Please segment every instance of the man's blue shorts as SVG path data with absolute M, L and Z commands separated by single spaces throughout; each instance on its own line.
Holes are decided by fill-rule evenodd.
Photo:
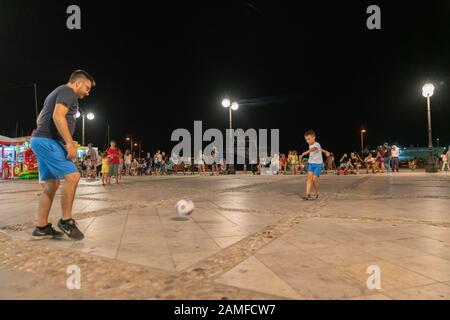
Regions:
M 323 169 L 323 164 L 318 164 L 308 163 L 308 172 L 312 172 L 314 176 L 319 177 L 320 177 L 322 169 Z
M 67 159 L 67 152 L 65 146 L 59 141 L 50 138 L 40 137 L 32 137 L 30 143 L 31 147 L 37 158 L 40 181 L 53 180 L 59 180 L 64 176 L 78 171 L 75 165 L 71 160 Z

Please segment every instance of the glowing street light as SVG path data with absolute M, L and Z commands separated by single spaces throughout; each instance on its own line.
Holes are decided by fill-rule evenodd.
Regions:
M 229 140 L 232 148 L 234 149 L 234 141 L 232 131 L 232 111 L 235 111 L 239 109 L 239 105 L 236 101 L 232 101 L 228 98 L 224 98 L 222 101 L 222 106 L 229 109 L 229 125 L 230 129 L 229 136 L 230 134 Z M 227 158 L 228 166 L 228 173 L 235 173 L 234 166 L 234 164 L 231 164 L 229 160 Z M 229 155 L 231 152 L 230 150 Z
M 361 157 L 363 157 L 363 153 L 364 139 L 364 135 L 366 132 L 366 130 L 365 129 L 361 129 Z
M 222 101 L 222 106 L 226 108 L 230 107 L 231 103 L 230 99 L 226 98 L 225 97 Z
M 77 119 L 81 117 L 82 119 L 82 146 L 86 145 L 85 144 L 85 118 L 87 118 L 89 120 L 93 120 L 95 117 L 94 113 L 90 112 L 86 114 L 80 107 L 75 116 L 76 116 Z
M 432 135 L 431 112 L 431 97 L 434 93 L 434 89 L 435 89 L 434 85 L 430 83 L 428 83 L 423 86 L 422 90 L 422 94 L 427 100 L 427 105 L 428 127 L 428 151 L 429 153 L 428 158 L 428 162 L 426 166 L 426 172 L 437 172 L 437 168 L 434 162 L 433 155 L 433 146 Z

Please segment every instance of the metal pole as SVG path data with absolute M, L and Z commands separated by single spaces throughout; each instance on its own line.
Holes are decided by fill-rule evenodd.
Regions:
M 229 110 L 229 116 L 230 134 L 229 132 L 230 146 L 231 150 L 229 150 L 229 155 L 234 157 L 234 142 L 232 130 L 232 109 L 230 105 Z M 234 162 L 234 159 L 227 159 L 228 165 L 228 173 L 232 173 L 233 174 L 235 173 L 234 164 L 233 164 L 228 160 L 233 160 Z
M 36 114 L 36 119 L 38 119 L 38 111 L 37 96 L 37 88 L 36 83 L 33 83 L 34 91 L 35 108 Z
M 85 144 L 85 116 L 83 112 L 82 117 L 82 146 L 86 145 Z
M 427 106 L 428 126 L 428 150 L 429 154 L 428 159 L 428 164 L 426 170 L 426 172 L 437 172 L 437 169 L 434 164 L 433 155 L 433 149 L 432 134 L 431 113 L 431 108 L 430 97 L 428 94 L 427 99 Z
M 133 140 L 134 139 L 130 138 L 130 147 L 131 151 L 130 149 L 132 157 L 133 158 L 134 157 L 133 154 Z
M 364 137 L 363 139 L 363 134 L 364 134 L 362 130 L 361 132 L 361 157 L 365 157 L 363 155 L 363 147 L 364 143 L 363 141 Z

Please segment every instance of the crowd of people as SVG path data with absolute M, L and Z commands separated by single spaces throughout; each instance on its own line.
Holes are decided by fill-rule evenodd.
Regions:
M 82 159 L 78 159 L 76 164 L 83 178 L 101 178 L 104 185 L 110 185 L 112 177 L 116 183 L 120 183 L 122 176 L 165 175 L 172 173 L 174 166 L 183 166 L 181 171 L 193 173 L 197 172 L 201 175 L 206 175 L 207 168 L 211 170 L 211 175 L 227 174 L 227 165 L 224 159 L 216 162 L 212 160 L 207 166 L 205 156 L 200 150 L 196 165 L 189 159 L 176 159 L 159 150 L 153 154 L 147 153 L 145 157 L 134 157 L 128 149 L 123 153 L 116 145 L 116 141 L 111 141 L 109 147 L 104 151 L 96 151 L 90 143 L 87 150 Z M 323 172 L 334 172 L 345 175 L 350 174 L 359 174 L 364 167 L 366 173 L 400 172 L 400 149 L 396 144 L 390 145 L 385 143 L 376 148 L 375 152 L 370 151 L 366 148 L 362 153 L 358 152 L 345 153 L 337 160 L 332 152 L 324 161 Z M 306 174 L 308 166 L 308 158 L 298 154 L 296 150 L 289 150 L 288 154 L 281 153 L 271 158 L 260 159 L 259 163 L 249 166 L 249 171 L 256 175 L 263 174 L 265 170 L 275 174 Z M 440 167 L 442 171 L 449 171 L 449 154 L 447 150 L 440 157 Z M 417 158 L 408 162 L 409 169 L 414 170 L 417 166 Z M 216 155 L 213 149 L 211 157 Z M 244 166 L 244 171 L 247 171 L 247 166 Z

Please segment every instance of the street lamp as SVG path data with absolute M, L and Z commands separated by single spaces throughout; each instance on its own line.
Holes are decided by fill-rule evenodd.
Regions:
M 364 139 L 364 135 L 366 132 L 365 128 L 364 130 L 363 128 L 361 131 L 361 157 L 363 157 L 363 153 Z
M 426 172 L 432 173 L 433 172 L 437 172 L 437 168 L 435 165 L 433 157 L 433 147 L 432 136 L 431 113 L 431 106 L 430 99 L 434 92 L 435 88 L 433 84 L 429 83 L 428 83 L 423 86 L 422 90 L 422 94 L 426 99 L 427 97 L 427 105 L 428 127 L 428 162 L 426 166 Z
M 238 110 L 239 106 L 240 105 L 236 102 L 232 102 L 229 98 L 224 98 L 222 101 L 222 106 L 229 109 L 229 126 L 230 130 L 229 135 L 229 139 L 231 146 L 232 150 L 230 150 L 228 154 L 231 154 L 231 151 L 234 150 L 234 141 L 232 131 L 232 111 L 234 111 Z M 228 173 L 234 174 L 235 173 L 234 164 L 228 163 Z M 228 158 L 226 162 L 230 162 Z
M 133 154 L 133 138 L 131 137 L 126 137 L 126 140 L 129 141 L 130 141 L 130 150 L 132 156 Z
M 82 117 L 82 146 L 86 145 L 85 144 L 85 118 L 87 118 L 88 120 L 92 120 L 96 117 L 95 116 L 92 112 L 90 112 L 86 114 L 80 107 L 76 114 L 76 118 Z

